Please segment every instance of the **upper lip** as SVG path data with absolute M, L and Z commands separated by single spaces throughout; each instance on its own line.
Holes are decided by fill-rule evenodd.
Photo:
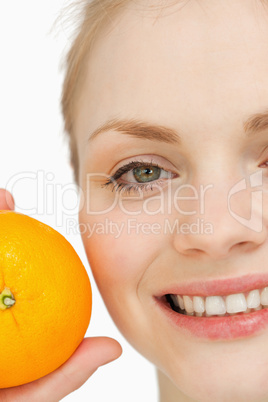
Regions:
M 194 281 L 190 282 L 186 282 L 169 286 L 166 290 L 164 289 L 159 296 L 162 296 L 168 294 L 186 295 L 193 296 L 202 296 L 204 297 L 216 295 L 225 295 L 241 293 L 247 292 L 251 290 L 264 288 L 268 286 L 268 273 L 262 273 L 260 274 L 250 274 L 238 277 L 226 278 L 222 279 L 204 280 Z

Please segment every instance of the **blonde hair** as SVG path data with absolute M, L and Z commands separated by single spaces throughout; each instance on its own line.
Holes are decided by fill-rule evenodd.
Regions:
M 65 78 L 63 84 L 61 102 L 61 106 L 64 122 L 64 129 L 68 137 L 70 154 L 70 160 L 74 173 L 74 180 L 78 185 L 79 169 L 78 152 L 73 130 L 74 115 L 75 105 L 80 84 L 86 59 L 89 54 L 95 38 L 100 29 L 107 23 L 107 19 L 111 20 L 120 9 L 127 4 L 129 0 L 86 0 L 73 5 L 80 8 L 80 13 L 79 24 L 75 32 L 75 36 L 72 44 L 65 58 Z

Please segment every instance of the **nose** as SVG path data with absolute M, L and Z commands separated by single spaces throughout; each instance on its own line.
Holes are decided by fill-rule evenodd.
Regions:
M 196 208 L 197 212 L 193 215 L 180 216 L 179 219 L 181 223 L 179 229 L 174 236 L 174 245 L 177 251 L 181 254 L 188 255 L 206 255 L 215 260 L 224 259 L 238 252 L 249 252 L 257 248 L 267 240 L 267 228 L 263 221 L 264 212 L 263 214 L 262 191 L 253 193 L 250 189 L 239 192 L 230 197 L 231 192 L 226 190 L 213 188 L 203 201 L 204 205 L 203 213 L 200 213 L 200 209 Z M 180 230 L 184 226 L 184 230 Z

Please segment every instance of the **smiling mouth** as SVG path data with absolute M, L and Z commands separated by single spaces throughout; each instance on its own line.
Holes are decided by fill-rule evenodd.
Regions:
M 166 294 L 165 299 L 172 310 L 180 314 L 199 317 L 213 317 L 217 316 L 221 317 L 230 316 L 241 314 L 246 314 L 266 308 L 268 308 L 268 286 L 260 289 L 256 289 L 243 293 L 239 293 L 220 296 L 209 296 L 205 297 L 171 294 Z

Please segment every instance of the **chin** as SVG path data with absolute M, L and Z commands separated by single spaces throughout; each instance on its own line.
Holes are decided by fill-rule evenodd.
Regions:
M 174 392 L 178 400 L 196 402 L 268 402 L 268 350 L 267 333 L 260 336 L 247 339 L 236 340 L 236 342 L 210 342 L 203 344 L 199 342 L 188 344 L 185 349 L 185 353 L 178 358 L 173 353 L 173 359 L 166 361 L 167 367 L 164 363 L 160 369 L 173 382 L 168 385 L 172 388 L 175 384 Z M 172 367 L 169 361 L 173 362 Z

